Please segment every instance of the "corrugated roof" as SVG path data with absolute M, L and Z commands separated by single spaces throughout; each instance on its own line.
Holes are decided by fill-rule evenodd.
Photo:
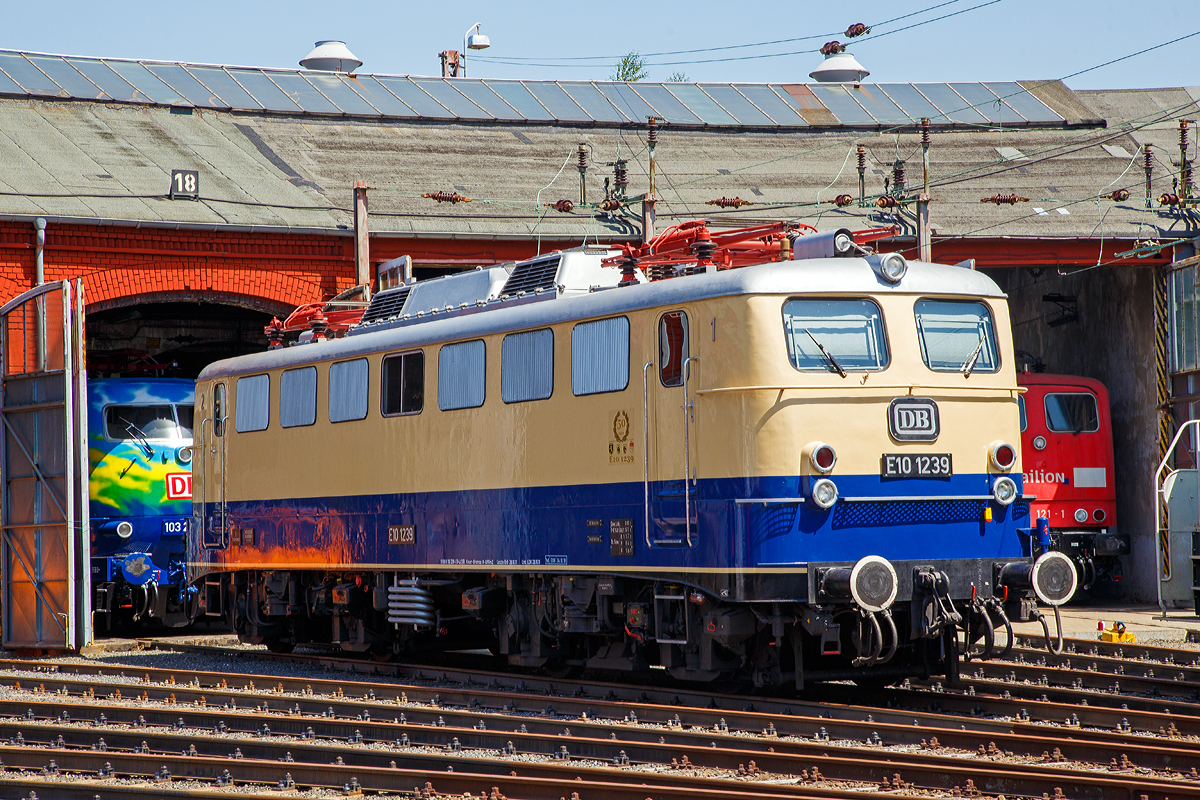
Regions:
M 639 230 L 637 198 L 648 189 L 644 126 L 490 121 L 233 111 L 127 102 L 0 97 L 0 216 L 116 221 L 156 225 L 232 226 L 348 233 L 353 182 L 369 182 L 373 235 L 491 238 L 635 237 Z M 1140 149 L 1146 142 L 1157 146 L 1154 196 L 1171 189 L 1172 162 L 1178 160 L 1178 118 L 1196 115 L 1197 89 L 1073 92 L 1060 84 L 1037 84 L 1062 119 L 1101 119 L 1107 128 L 1013 128 L 1005 124 L 934 130 L 930 158 L 934 226 L 939 235 L 1148 238 L 1190 233 L 1193 213 L 1145 207 Z M 726 226 L 770 219 L 798 219 L 823 228 L 897 223 L 911 232 L 912 214 L 829 204 L 839 194 L 858 196 L 856 145 L 866 146 L 865 190 L 869 200 L 892 187 L 892 161 L 905 161 L 909 190 L 921 184 L 920 138 L 913 132 L 715 126 L 706 128 L 669 125 L 661 129 L 656 152 L 660 229 L 680 218 L 704 217 Z M 588 200 L 595 204 L 615 177 L 610 162 L 627 159 L 631 206 L 611 215 L 580 207 L 565 215 L 548 207 L 559 199 L 580 200 L 574 152 L 581 141 L 589 146 Z M 171 169 L 199 170 L 200 201 L 168 199 Z M 980 198 L 1012 193 L 1031 199 L 1013 206 L 981 205 Z M 474 201 L 451 205 L 420 197 L 438 191 L 456 192 Z M 723 197 L 754 202 L 736 211 L 706 204 Z M 1124 203 L 1096 198 L 1121 187 L 1132 194 Z M 1123 147 L 1133 162 L 1112 156 L 1102 145 Z M 722 96 L 716 84 L 702 84 L 709 95 Z M 1005 160 L 1010 148 L 1025 158 Z

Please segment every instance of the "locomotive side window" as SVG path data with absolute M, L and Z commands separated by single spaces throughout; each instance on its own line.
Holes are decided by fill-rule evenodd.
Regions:
M 226 398 L 226 389 L 225 384 L 221 383 L 214 386 L 213 404 L 214 426 L 214 435 L 220 437 L 224 434 L 227 413 Z
M 1087 393 L 1058 393 L 1045 395 L 1044 402 L 1047 426 L 1050 431 L 1076 433 L 1099 431 L 1099 421 L 1097 403 L 1094 395 Z
M 914 305 L 922 358 L 931 370 L 941 372 L 996 372 L 999 368 L 999 357 L 991 314 L 985 304 L 971 301 L 921 300 Z
M 173 405 L 111 405 L 105 407 L 105 437 L 111 440 L 170 440 L 191 438 L 190 424 L 187 430 L 182 430 L 176 421 Z
M 629 380 L 629 323 L 627 317 L 616 317 L 577 324 L 572 331 L 572 389 L 575 396 L 625 390 Z
M 502 343 L 501 385 L 503 403 L 513 403 L 551 398 L 553 387 L 554 363 L 554 335 L 550 328 L 535 331 L 506 335 Z
M 424 388 L 424 354 L 422 350 L 410 353 L 388 357 L 383 360 L 383 376 L 381 396 L 382 402 L 382 413 L 386 416 L 417 414 L 423 410 Z
M 356 359 L 351 361 L 338 362 L 331 365 L 329 373 L 329 421 L 335 423 L 366 418 L 368 402 L 368 363 L 366 359 Z
M 238 433 L 265 430 L 269 425 L 270 376 L 266 374 L 238 378 L 236 385 L 235 398 L 235 429 Z
M 659 340 L 659 352 L 660 378 L 663 385 L 668 387 L 681 386 L 683 382 L 683 366 L 689 356 L 688 343 L 688 322 L 685 312 L 671 312 L 663 316 L 660 321 Z
M 288 370 L 282 373 L 280 383 L 280 425 L 285 428 L 311 425 L 315 423 L 316 411 L 317 373 L 315 366 Z
M 888 367 L 889 355 L 880 307 L 868 299 L 792 299 L 783 304 L 784 329 L 790 362 L 797 370 L 808 372 L 876 371 Z
M 175 407 L 177 421 L 181 431 L 181 435 L 185 438 L 192 438 L 194 425 L 194 405 L 179 405 Z
M 1022 432 L 1026 431 L 1028 422 L 1025 399 L 1023 395 L 1018 395 L 1018 401 L 1020 425 L 1020 429 Z
M 485 398 L 486 366 L 486 347 L 482 339 L 440 347 L 438 361 L 438 405 L 441 410 L 448 410 L 483 406 Z

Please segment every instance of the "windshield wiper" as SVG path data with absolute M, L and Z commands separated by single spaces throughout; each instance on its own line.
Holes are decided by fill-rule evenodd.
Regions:
M 120 421 L 126 424 L 126 431 L 133 434 L 141 448 L 144 450 L 148 459 L 152 459 L 155 451 L 148 441 L 148 438 L 144 432 L 133 423 L 121 417 Z
M 847 378 L 847 373 L 838 362 L 815 337 L 807 327 L 805 331 L 819 349 L 821 353 L 833 369 L 836 372 L 843 378 Z
M 961 370 L 965 377 L 969 377 L 973 370 L 982 352 L 986 339 L 981 337 L 978 345 L 972 354 L 962 366 Z

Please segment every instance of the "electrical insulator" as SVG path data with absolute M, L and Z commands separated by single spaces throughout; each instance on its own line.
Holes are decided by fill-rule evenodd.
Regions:
M 844 52 L 846 46 L 835 40 L 826 43 L 821 47 L 819 51 L 822 55 L 829 56 L 843 52 Z
M 834 204 L 839 207 L 845 207 L 851 205 L 854 201 L 853 197 L 849 194 L 841 194 L 834 198 L 833 203 Z
M 855 38 L 870 33 L 871 28 L 862 23 L 855 23 L 848 27 L 844 34 L 849 38 Z
M 866 166 L 866 151 L 864 146 L 860 145 L 857 148 L 857 167 L 860 173 L 864 173 Z
M 1109 198 L 1117 202 L 1123 202 L 1129 199 L 1130 193 L 1127 189 L 1118 189 L 1110 194 Z
M 739 197 L 731 198 L 722 197 L 718 199 L 706 201 L 706 204 L 717 206 L 723 208 L 738 208 L 742 206 L 754 205 L 753 201 L 744 200 Z
M 421 197 L 434 200 L 439 203 L 448 202 L 455 204 L 462 202 L 473 202 L 470 198 L 463 196 L 456 192 L 450 192 L 440 191 L 438 192 L 423 193 Z
M 607 198 L 600 203 L 599 207 L 601 210 L 609 212 L 619 210 L 622 206 L 620 201 L 614 198 Z
M 899 200 L 895 196 L 889 195 L 882 195 L 874 202 L 880 209 L 893 209 L 899 206 Z
M 579 144 L 577 155 L 578 157 L 578 168 L 581 173 L 586 172 L 588 166 L 587 161 L 587 151 L 584 143 Z
M 574 210 L 575 204 L 571 201 L 566 199 L 562 199 L 554 203 L 550 203 L 544 204 L 548 207 L 550 207 L 561 213 L 569 213 Z
M 906 185 L 906 168 L 903 161 L 898 160 L 893 163 L 893 182 L 894 190 L 897 196 L 901 196 L 904 194 Z
M 1158 201 L 1160 205 L 1169 206 L 1175 206 L 1180 205 L 1180 198 L 1178 194 L 1172 193 L 1165 193 L 1159 196 Z
M 1029 202 L 1029 198 L 1018 196 L 1014 194 L 998 194 L 991 197 L 981 198 L 980 203 L 992 203 L 998 205 L 1014 205 L 1021 202 Z

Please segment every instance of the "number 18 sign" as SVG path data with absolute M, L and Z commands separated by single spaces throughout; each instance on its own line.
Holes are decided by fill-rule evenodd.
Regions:
M 169 195 L 171 199 L 181 198 L 198 199 L 199 195 L 199 176 L 197 170 L 171 170 L 171 182 Z

